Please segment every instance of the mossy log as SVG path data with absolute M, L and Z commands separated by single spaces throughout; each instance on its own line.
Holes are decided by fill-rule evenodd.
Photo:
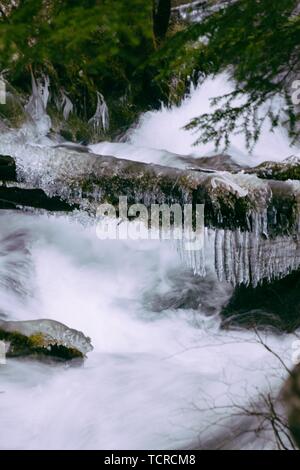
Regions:
M 119 196 L 127 196 L 129 205 L 142 202 L 149 210 L 152 204 L 195 204 L 205 204 L 205 223 L 207 227 L 234 230 L 238 228 L 245 231 L 259 230 L 262 234 L 270 236 L 299 233 L 300 185 L 297 181 L 281 181 L 262 179 L 253 174 L 247 174 L 243 171 L 237 172 L 221 171 L 187 170 L 120 159 L 109 156 L 99 156 L 88 152 L 84 153 L 68 148 L 51 148 L 46 151 L 48 156 L 43 161 L 43 165 L 37 165 L 32 181 L 35 188 L 30 187 L 30 180 L 26 177 L 26 173 L 18 175 L 19 183 L 28 190 L 42 190 L 48 196 L 43 200 L 39 193 L 32 193 L 31 202 L 26 199 L 24 205 L 49 209 L 48 198 L 55 198 L 50 206 L 53 211 L 58 204 L 57 210 L 71 210 L 76 206 L 95 214 L 100 203 L 109 203 L 118 208 Z M 18 196 L 16 201 L 12 191 L 4 200 L 22 205 L 22 195 Z M 59 199 L 68 205 L 59 207 Z M 51 181 L 43 177 L 51 174 Z M 38 205 L 34 205 L 35 198 L 39 199 Z M 258 219 L 260 227 L 256 227 Z

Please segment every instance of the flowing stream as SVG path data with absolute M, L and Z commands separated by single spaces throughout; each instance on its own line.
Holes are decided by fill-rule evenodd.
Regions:
M 224 447 L 235 448 L 275 448 L 274 435 L 267 429 L 258 434 L 247 432 L 257 424 L 254 418 L 236 414 L 237 407 L 251 408 L 255 403 L 259 408 L 262 394 L 272 392 L 276 398 L 286 374 L 277 358 L 266 349 L 254 331 L 227 331 L 220 329 L 220 310 L 229 299 L 233 290 L 230 284 L 218 280 L 216 274 L 208 266 L 206 278 L 202 278 L 186 267 L 171 243 L 155 241 L 126 241 L 98 240 L 94 225 L 81 214 L 52 216 L 42 213 L 0 211 L 0 319 L 25 320 L 44 318 L 57 320 L 90 336 L 95 347 L 83 366 L 76 367 L 19 360 L 8 360 L 6 366 L 0 366 L 0 449 L 163 449 Z M 226 91 L 225 78 L 220 78 L 192 91 L 181 106 L 145 114 L 139 126 L 130 132 L 126 143 L 101 143 L 92 147 L 93 151 L 149 162 L 176 164 L 176 154 L 200 156 L 214 153 L 212 148 L 193 148 L 195 136 L 180 129 L 192 117 L 208 106 L 208 97 L 222 87 Z M 252 159 L 253 164 L 266 159 L 282 159 L 296 152 L 290 149 L 285 136 L 278 131 L 274 135 L 265 129 L 253 156 L 247 155 L 240 136 L 235 137 L 230 153 L 240 162 L 244 159 Z M 270 332 L 263 335 L 263 340 L 290 365 L 294 335 L 278 335 Z M 31 168 L 31 152 L 20 147 L 18 154 L 25 172 Z M 47 153 L 50 142 L 31 142 L 41 155 Z M 3 140 L 0 148 L 3 153 L 6 144 Z

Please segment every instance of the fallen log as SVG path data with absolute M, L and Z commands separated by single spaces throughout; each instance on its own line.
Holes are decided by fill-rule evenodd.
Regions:
M 181 204 L 205 204 L 205 223 L 207 227 L 231 230 L 240 229 L 244 231 L 253 231 L 264 236 L 290 235 L 298 234 L 300 209 L 300 185 L 298 181 L 280 181 L 258 178 L 256 174 L 247 174 L 243 171 L 238 172 L 218 171 L 211 172 L 187 170 L 120 159 L 109 156 L 100 156 L 89 153 L 84 153 L 66 148 L 50 148 L 38 150 L 34 148 L 30 158 L 17 155 L 17 180 L 27 190 L 41 190 L 50 198 L 56 198 L 67 203 L 69 209 L 80 207 L 92 214 L 96 214 L 99 203 L 109 203 L 118 208 L 119 196 L 127 196 L 128 205 L 142 203 L 150 210 L 152 204 Z M 15 196 L 12 191 L 5 201 L 22 204 L 22 195 Z M 48 208 L 47 201 L 37 193 L 38 207 Z M 31 204 L 25 192 L 25 205 Z M 31 202 L 33 206 L 35 196 L 33 192 Z M 55 210 L 57 199 L 51 208 Z M 64 205 L 57 210 L 65 210 Z

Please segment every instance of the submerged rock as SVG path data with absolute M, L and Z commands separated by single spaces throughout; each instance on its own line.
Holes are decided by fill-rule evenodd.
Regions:
M 43 148 L 27 145 L 26 150 L 18 144 L 10 144 L 11 154 L 17 164 L 18 181 L 29 189 L 40 189 L 50 197 L 58 197 L 74 207 L 79 207 L 95 215 L 100 203 L 109 203 L 118 208 L 119 196 L 127 196 L 128 204 L 142 203 L 150 210 L 152 204 L 205 204 L 205 227 L 233 230 L 238 229 L 263 235 L 267 232 L 270 237 L 281 235 L 298 233 L 300 214 L 300 184 L 296 181 L 277 181 L 258 178 L 255 174 L 247 174 L 243 171 L 199 171 L 185 170 L 164 166 L 121 159 L 109 156 L 103 156 L 79 152 L 72 148 L 54 147 Z M 210 163 L 218 168 L 225 164 L 232 165 L 231 161 L 224 162 L 223 156 L 218 156 Z M 257 228 L 257 219 L 261 222 Z M 209 159 L 205 163 L 209 167 Z
M 250 328 L 257 327 L 261 328 L 274 327 L 281 331 L 294 332 L 300 325 L 300 298 L 299 294 L 300 286 L 300 271 L 297 271 L 280 280 L 276 280 L 272 282 L 264 281 L 256 287 L 241 285 L 236 288 L 232 297 L 227 305 L 221 312 L 223 328 L 238 327 Z
M 198 275 L 194 275 L 191 270 L 172 270 L 167 273 L 166 281 L 168 285 L 166 292 L 161 292 L 159 288 L 152 287 L 144 294 L 143 298 L 145 306 L 150 310 L 157 313 L 167 310 L 188 309 L 192 309 L 203 313 L 208 316 L 214 315 L 218 314 L 220 310 L 228 301 L 233 292 L 233 288 L 230 284 L 219 282 L 213 272 L 208 272 L 204 279 Z
M 63 360 L 82 359 L 93 349 L 90 338 L 86 337 L 82 332 L 69 328 L 63 324 L 53 320 L 44 320 L 22 321 L 6 321 L 0 320 L 0 339 L 6 343 L 7 353 L 7 357 L 24 357 L 28 356 L 35 357 L 49 357 Z

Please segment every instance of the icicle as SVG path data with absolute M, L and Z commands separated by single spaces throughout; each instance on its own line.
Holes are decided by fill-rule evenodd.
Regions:
M 215 237 L 215 269 L 218 276 L 218 278 L 222 283 L 224 276 L 224 257 L 223 259 L 224 251 L 224 230 L 216 230 Z
M 102 94 L 98 92 L 97 93 L 97 106 L 95 114 L 89 121 L 89 124 L 93 126 L 96 135 L 97 134 L 101 134 L 102 131 L 107 132 L 109 128 L 109 113 L 107 105 Z
M 25 104 L 25 110 L 31 117 L 35 123 L 37 127 L 38 133 L 42 135 L 46 135 L 49 131 L 51 127 L 51 121 L 49 117 L 46 112 L 49 96 L 49 86 L 50 82 L 48 77 L 44 77 L 44 84 L 40 81 L 36 82 L 33 72 L 31 72 L 32 86 L 32 94 L 26 106 Z
M 65 121 L 67 121 L 69 117 L 69 115 L 73 112 L 74 106 L 72 102 L 64 90 L 61 90 L 61 96 L 62 98 L 61 105 L 60 109 L 62 110 Z
M 37 80 L 37 85 L 39 96 L 40 96 L 43 103 L 44 109 L 45 111 L 47 108 L 47 107 L 50 95 L 49 89 L 50 85 L 50 80 L 48 76 L 43 75 L 43 82 L 41 79 Z
M 234 253 L 232 253 L 231 232 L 228 230 L 226 230 L 224 236 L 224 262 L 225 278 L 227 282 L 231 282 L 232 280 L 232 268 L 234 256 Z M 215 265 L 218 266 L 218 264 Z

